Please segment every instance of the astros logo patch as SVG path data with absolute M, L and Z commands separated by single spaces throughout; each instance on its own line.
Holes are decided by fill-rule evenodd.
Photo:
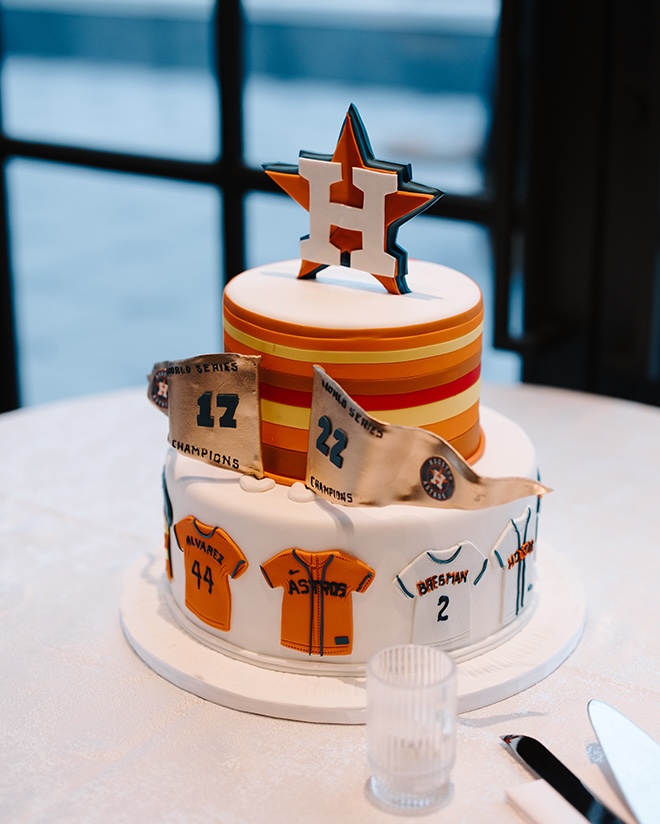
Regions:
M 168 387 L 167 372 L 166 368 L 160 368 L 153 373 L 149 392 L 150 398 L 157 406 L 164 410 L 168 410 Z
M 420 469 L 420 477 L 423 488 L 427 495 L 436 500 L 441 501 L 449 500 L 453 495 L 455 488 L 455 480 L 449 464 L 442 457 L 434 456 L 426 460 L 422 465 Z

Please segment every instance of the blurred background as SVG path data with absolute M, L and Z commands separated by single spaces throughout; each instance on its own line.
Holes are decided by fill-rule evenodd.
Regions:
M 221 291 L 226 280 L 251 265 L 298 256 L 299 237 L 307 232 L 307 213 L 274 187 L 260 169 L 262 162 L 296 162 L 299 150 L 332 153 L 347 106 L 357 104 L 377 158 L 411 163 L 414 179 L 448 193 L 428 213 L 402 226 L 398 239 L 410 255 L 459 268 L 479 283 L 487 306 L 483 380 L 543 382 L 659 403 L 660 366 L 660 281 L 658 259 L 659 119 L 658 4 L 608 1 L 598 19 L 578 3 L 513 0 L 199 0 L 5 0 L 1 5 L 3 59 L 0 78 L 2 178 L 0 314 L 0 410 L 141 384 L 154 362 L 221 350 Z

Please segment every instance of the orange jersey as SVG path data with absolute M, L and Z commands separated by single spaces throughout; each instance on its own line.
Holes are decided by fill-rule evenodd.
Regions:
M 314 655 L 347 655 L 351 653 L 353 640 L 352 600 L 349 596 L 354 592 L 365 592 L 374 578 L 375 571 L 362 562 L 338 551 L 308 552 L 293 548 L 275 555 L 260 567 L 266 580 L 272 588 L 280 586 L 284 589 L 281 622 L 281 645 Z
M 208 526 L 189 515 L 173 527 L 179 546 L 184 551 L 185 575 L 185 605 L 205 623 L 220 630 L 226 631 L 230 630 L 231 606 L 231 596 L 229 580 L 240 577 L 247 569 L 248 563 L 243 553 L 233 540 L 219 527 Z

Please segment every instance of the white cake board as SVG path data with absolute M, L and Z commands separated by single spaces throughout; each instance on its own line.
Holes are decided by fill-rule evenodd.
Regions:
M 204 645 L 187 634 L 171 615 L 163 590 L 162 555 L 142 557 L 127 575 L 120 603 L 120 613 L 124 633 L 137 654 L 156 672 L 177 686 L 210 701 L 238 710 L 288 719 L 322 723 L 362 724 L 366 721 L 365 677 L 335 677 L 289 673 L 268 669 L 229 657 Z M 574 567 L 556 551 L 545 545 L 538 561 L 542 591 L 533 616 L 520 631 L 500 646 L 457 665 L 458 712 L 465 712 L 495 703 L 534 685 L 555 670 L 575 650 L 584 629 L 586 606 L 583 588 Z M 551 594 L 561 592 L 561 608 Z

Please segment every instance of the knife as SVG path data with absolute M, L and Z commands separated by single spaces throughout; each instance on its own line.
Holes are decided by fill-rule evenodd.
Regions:
M 549 784 L 592 824 L 625 824 L 596 798 L 572 772 L 559 761 L 545 746 L 535 739 L 524 735 L 506 735 L 500 737 L 530 769 Z
M 660 819 L 660 744 L 621 713 L 606 703 L 598 700 L 591 700 L 588 704 L 588 711 L 592 725 L 617 783 L 629 806 L 640 824 L 652 824 Z

